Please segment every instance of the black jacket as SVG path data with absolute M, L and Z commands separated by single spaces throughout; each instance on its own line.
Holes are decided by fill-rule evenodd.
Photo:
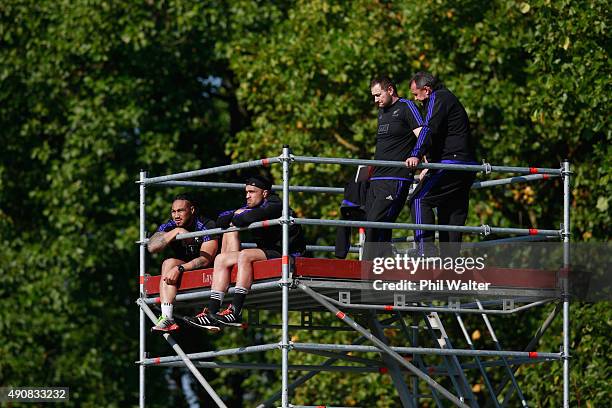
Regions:
M 434 91 L 424 103 L 424 109 L 425 123 L 415 146 L 409 156 L 421 158 L 426 154 L 430 162 L 475 162 L 475 157 L 471 140 L 469 121 L 465 109 L 456 96 L 445 88 Z
M 261 204 L 254 208 L 242 207 L 245 211 L 239 214 L 235 215 L 235 210 L 226 211 L 220 214 L 217 220 L 217 227 L 228 228 L 231 222 L 235 227 L 245 227 L 254 222 L 276 219 L 282 216 L 282 201 L 277 194 L 271 193 Z M 282 228 L 279 224 L 271 227 L 259 228 L 252 230 L 253 237 L 258 248 L 265 249 L 273 249 L 282 252 Z M 294 224 L 289 226 L 289 254 L 305 252 L 305 243 L 302 229 L 300 225 Z M 294 211 L 290 209 L 291 217 Z

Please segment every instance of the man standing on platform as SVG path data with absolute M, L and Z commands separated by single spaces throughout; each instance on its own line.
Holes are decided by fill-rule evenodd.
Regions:
M 376 140 L 375 160 L 398 161 L 404 162 L 408 158 L 416 143 L 419 131 L 423 124 L 419 111 L 414 102 L 399 97 L 395 85 L 391 79 L 383 76 L 372 79 L 370 86 L 374 101 L 379 108 L 378 115 L 378 124 Z M 405 167 L 376 167 L 371 177 L 366 204 L 366 220 L 373 222 L 395 222 L 407 198 L 413 179 L 414 171 Z M 368 228 L 366 232 L 366 242 L 391 242 L 392 229 L 376 229 Z
M 447 89 L 430 73 L 418 72 L 410 81 L 411 92 L 416 100 L 423 102 L 425 121 L 418 141 L 406 162 L 408 169 L 415 169 L 426 153 L 430 163 L 459 164 L 476 164 L 471 139 L 469 121 L 465 109 L 454 94 Z M 438 224 L 461 226 L 465 225 L 469 204 L 469 192 L 476 173 L 464 171 L 436 170 L 428 172 L 411 197 L 413 222 L 417 224 L 435 224 L 433 208 L 437 208 Z M 442 248 L 447 256 L 458 256 L 463 233 L 439 231 L 439 242 L 451 242 L 447 249 Z M 415 238 L 422 256 L 426 254 L 425 243 L 433 243 L 435 235 L 433 231 L 415 230 Z
M 209 304 L 201 313 L 192 318 L 185 318 L 189 323 L 195 326 L 213 331 L 219 331 L 222 326 L 229 326 L 240 327 L 242 323 L 242 307 L 253 281 L 253 262 L 282 257 L 282 231 L 281 226 L 253 229 L 253 235 L 257 248 L 240 249 L 240 240 L 238 232 L 223 233 L 222 250 L 215 260 L 214 264 L 213 279 Z M 217 221 L 217 227 L 226 228 L 231 226 L 245 227 L 254 222 L 280 218 L 282 214 L 282 200 L 272 190 L 272 184 L 267 178 L 259 176 L 247 178 L 245 187 L 246 205 L 242 208 L 221 213 Z M 289 253 L 293 256 L 298 256 L 305 251 L 304 237 L 300 225 L 294 224 L 289 227 Z M 219 312 L 226 292 L 230 284 L 231 272 L 233 266 L 237 264 L 237 273 L 235 290 L 232 304 L 226 309 Z
M 171 218 L 167 223 L 161 225 L 158 230 L 149 240 L 147 247 L 150 253 L 160 252 L 169 246 L 173 252 L 173 257 L 168 258 L 163 261 L 161 271 L 162 277 L 160 281 L 160 296 L 162 313 L 152 330 L 165 332 L 176 330 L 178 326 L 173 318 L 173 305 L 183 271 L 199 269 L 206 267 L 212 264 L 218 248 L 218 242 L 216 238 L 210 236 L 196 237 L 177 241 L 176 236 L 180 234 L 216 228 L 214 221 L 197 215 L 196 207 L 191 199 L 185 193 L 176 196 L 172 203 Z

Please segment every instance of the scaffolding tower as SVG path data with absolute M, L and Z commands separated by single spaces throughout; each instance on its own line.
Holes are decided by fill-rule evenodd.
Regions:
M 563 407 L 569 407 L 569 293 L 568 287 L 570 224 L 570 164 L 564 160 L 559 169 L 545 168 L 433 163 L 418 165 L 423 169 L 493 173 L 514 173 L 513 177 L 475 182 L 472 189 L 561 177 L 563 184 L 563 213 L 560 229 L 509 228 L 489 226 L 457 226 L 296 218 L 289 216 L 290 192 L 342 193 L 344 189 L 331 187 L 291 186 L 290 167 L 298 163 L 403 167 L 405 162 L 300 156 L 293 155 L 288 146 L 284 146 L 281 156 L 151 178 L 144 170 L 140 174 L 140 215 L 139 324 L 139 407 L 145 407 L 145 369 L 154 366 L 186 366 L 219 407 L 227 406 L 200 372 L 198 368 L 281 370 L 282 387 L 257 407 L 273 407 L 280 398 L 280 407 L 299 407 L 290 403 L 291 392 L 319 373 L 326 371 L 364 373 L 378 372 L 390 376 L 403 407 L 417 407 L 427 399 L 430 406 L 479 407 L 479 402 L 466 375 L 467 370 L 479 370 L 489 397 L 486 406 L 505 407 L 516 392 L 520 406 L 528 407 L 515 373 L 520 365 L 560 360 L 563 365 Z M 282 229 L 282 258 L 254 263 L 254 281 L 245 304 L 250 325 L 262 330 L 269 328 L 281 330 L 280 342 L 229 349 L 186 354 L 169 333 L 162 334 L 177 355 L 150 358 L 146 351 L 146 320 L 157 320 L 150 307 L 159 305 L 158 288 L 160 276 L 148 276 L 146 266 L 146 186 L 243 189 L 245 184 L 216 182 L 186 181 L 192 178 L 276 164 L 282 165 L 282 185 L 274 185 L 273 189 L 282 191 L 283 210 L 281 218 L 254 223 L 244 228 L 231 227 L 179 234 L 176 240 L 279 225 Z M 558 270 L 535 275 L 529 270 L 513 270 L 510 276 L 506 270 L 488 270 L 486 279 L 494 290 L 487 292 L 471 290 L 472 301 L 464 304 L 448 296 L 432 303 L 415 292 L 389 291 L 375 297 L 362 295 L 372 288 L 372 282 L 362 278 L 365 261 L 312 258 L 290 258 L 289 253 L 289 225 L 294 224 L 360 228 L 360 242 L 349 251 L 362 253 L 364 228 L 443 231 L 454 231 L 485 236 L 493 234 L 512 237 L 488 242 L 555 240 L 562 242 L 563 264 Z M 504 350 L 488 316 L 511 315 L 551 303 L 554 307 L 524 349 L 519 351 Z M 189 305 L 209 299 L 212 281 L 212 269 L 184 272 L 175 303 Z M 361 335 L 351 344 L 292 343 L 289 332 L 298 330 L 353 330 Z M 559 352 L 542 352 L 534 350 L 543 334 L 561 312 L 563 321 L 563 341 Z M 232 355 L 267 352 L 280 349 L 281 364 L 253 364 L 204 361 Z M 492 350 L 477 349 L 471 340 L 464 317 L 472 315 L 481 318 L 494 345 Z M 290 351 L 308 353 L 328 357 L 324 364 L 290 365 Z M 313 314 L 330 312 L 347 326 L 317 325 L 313 322 Z M 258 319 L 260 310 L 281 312 L 281 325 L 263 324 Z M 388 328 L 404 335 L 405 346 L 391 345 L 386 335 Z M 498 366 L 504 375 L 497 385 L 493 383 L 486 369 Z M 461 339 L 450 339 L 448 322 L 456 323 Z M 309 245 L 307 251 L 334 251 L 331 246 Z M 434 347 L 424 347 L 418 335 L 422 329 Z M 379 352 L 380 359 L 359 357 L 354 354 Z M 300 325 L 290 325 L 290 312 L 300 316 Z M 290 382 L 289 371 L 308 372 Z M 438 356 L 437 364 L 427 364 L 426 356 Z M 476 275 L 462 274 L 461 279 L 479 279 Z M 467 348 L 454 347 L 452 342 L 467 344 Z M 228 299 L 233 295 L 234 287 L 229 288 Z

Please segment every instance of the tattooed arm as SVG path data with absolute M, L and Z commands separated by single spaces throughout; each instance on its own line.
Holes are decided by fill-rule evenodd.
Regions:
M 156 253 L 162 251 L 178 234 L 183 233 L 189 232 L 183 228 L 175 228 L 170 231 L 166 232 L 159 231 L 155 233 L 149 240 L 147 244 L 147 248 L 150 253 Z
M 212 266 L 218 247 L 218 240 L 214 239 L 209 241 L 202 243 L 200 250 L 200 256 L 182 265 L 185 270 L 194 270 Z

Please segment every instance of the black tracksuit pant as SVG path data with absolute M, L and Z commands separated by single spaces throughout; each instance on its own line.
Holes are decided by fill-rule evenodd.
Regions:
M 366 220 L 373 222 L 395 222 L 406 201 L 412 181 L 408 180 L 383 179 L 381 180 L 371 180 L 366 203 Z M 380 229 L 368 228 L 366 231 L 366 242 L 390 242 L 392 237 L 392 229 Z
M 436 224 L 433 208 L 437 208 L 438 225 L 447 225 L 464 226 L 467 218 L 469 203 L 469 192 L 475 177 L 475 173 L 458 171 L 438 170 L 426 176 L 413 193 L 411 199 L 412 219 L 415 224 Z M 462 233 L 454 231 L 439 231 L 439 242 L 457 243 L 448 246 L 445 256 L 459 256 L 459 244 L 462 239 Z M 435 238 L 435 231 L 415 230 L 415 241 L 421 254 L 425 253 L 429 243 L 433 243 Z

